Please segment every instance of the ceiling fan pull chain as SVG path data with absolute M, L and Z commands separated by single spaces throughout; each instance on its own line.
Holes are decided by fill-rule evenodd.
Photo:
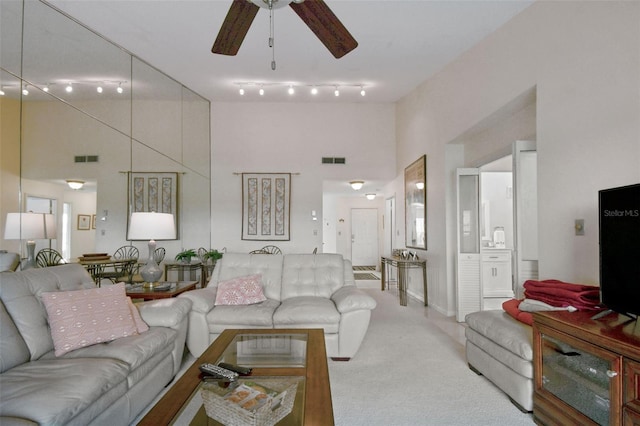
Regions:
M 270 24 L 270 29 L 269 46 L 272 50 L 272 54 L 271 69 L 275 71 L 276 69 L 275 53 L 274 38 L 275 27 L 274 20 L 274 16 L 271 2 L 269 2 Z

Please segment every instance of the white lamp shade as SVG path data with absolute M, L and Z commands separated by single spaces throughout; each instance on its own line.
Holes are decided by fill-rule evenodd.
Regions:
M 57 229 L 53 214 L 33 213 L 8 213 L 6 219 L 4 239 L 15 239 L 31 240 L 40 239 L 56 239 Z
M 167 213 L 143 212 L 134 212 L 131 216 L 127 239 L 130 240 L 171 240 L 176 238 L 176 232 L 174 218 L 173 214 Z

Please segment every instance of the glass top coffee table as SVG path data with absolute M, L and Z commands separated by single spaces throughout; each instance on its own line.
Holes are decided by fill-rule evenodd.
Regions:
M 201 381 L 199 366 L 203 363 L 217 363 L 224 362 L 252 368 L 251 376 L 240 377 L 239 381 L 245 381 L 274 389 L 281 383 L 283 389 L 291 384 L 295 384 L 290 395 L 293 402 L 293 409 L 277 425 L 334 425 L 324 334 L 323 329 L 239 329 L 224 331 L 194 363 L 146 415 L 139 424 L 144 425 L 213 425 L 222 424 L 207 415 L 207 409 L 203 401 L 203 394 L 206 398 L 217 384 Z

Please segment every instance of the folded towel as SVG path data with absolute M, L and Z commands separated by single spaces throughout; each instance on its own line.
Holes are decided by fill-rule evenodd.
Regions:
M 524 284 L 526 298 L 543 302 L 555 307 L 562 307 L 566 308 L 570 306 L 582 310 L 595 310 L 600 309 L 600 295 L 598 287 L 567 283 L 556 280 L 550 280 L 540 281 L 528 280 Z

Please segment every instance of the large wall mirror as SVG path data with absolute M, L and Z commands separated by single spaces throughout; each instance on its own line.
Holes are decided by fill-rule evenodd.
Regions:
M 158 242 L 166 249 L 169 260 L 183 248 L 210 247 L 210 102 L 175 80 L 45 3 L 38 1 L 3 0 L 0 4 L 1 45 L 0 70 L 1 168 L 0 183 L 2 194 L 0 209 L 3 233 L 7 213 L 25 211 L 28 196 L 56 200 L 54 212 L 58 226 L 58 237 L 53 240 L 39 241 L 37 246 L 49 246 L 67 254 L 70 261 L 86 253 L 112 253 L 122 245 L 133 244 L 139 248 L 141 257 L 148 256 L 145 241 L 127 241 L 127 224 L 130 213 L 129 191 L 132 172 L 155 173 L 173 173 L 177 176 L 178 240 Z M 25 253 L 24 241 L 3 240 L 0 249 Z M 91 227 L 78 226 L 78 215 L 91 217 Z M 68 186 L 67 180 L 83 181 L 83 188 L 75 190 Z

